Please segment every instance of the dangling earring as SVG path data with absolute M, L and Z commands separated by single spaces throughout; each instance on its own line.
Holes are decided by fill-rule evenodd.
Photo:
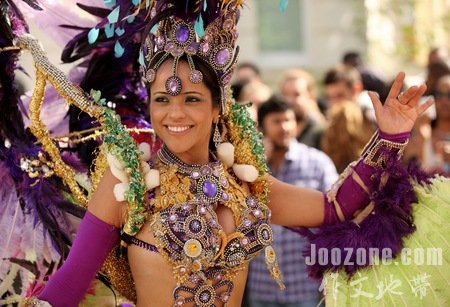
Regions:
M 213 141 L 215 144 L 216 149 L 222 141 L 221 135 L 219 129 L 219 120 L 218 120 L 215 125 L 214 133 L 213 137 Z

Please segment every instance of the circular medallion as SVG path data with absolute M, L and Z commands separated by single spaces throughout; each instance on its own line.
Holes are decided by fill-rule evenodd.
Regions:
M 203 74 L 198 70 L 192 70 L 189 75 L 189 79 L 192 83 L 197 84 L 202 82 L 203 78 Z
M 191 258 L 195 258 L 197 257 L 201 254 L 202 250 L 202 246 L 200 242 L 198 240 L 194 239 L 190 239 L 185 242 L 183 249 L 186 255 Z
M 179 95 L 181 92 L 182 86 L 181 79 L 177 76 L 173 75 L 166 80 L 165 85 L 166 90 L 170 95 L 175 96 Z
M 273 235 L 271 227 L 266 223 L 262 223 L 262 224 L 258 226 L 257 233 L 257 238 L 259 242 L 263 245 L 270 245 L 270 244 L 272 241 Z
M 208 175 L 207 176 L 203 176 L 197 181 L 196 186 L 197 193 L 201 198 L 205 200 L 209 203 L 214 203 L 218 201 L 222 196 L 222 187 L 219 181 L 216 177 Z
M 197 215 L 192 215 L 187 217 L 184 223 L 185 227 L 184 226 L 184 230 L 187 235 L 192 238 L 199 238 L 205 234 L 207 228 L 204 219 Z
M 196 291 L 194 299 L 197 306 L 208 307 L 210 307 L 214 302 L 216 293 L 213 287 L 208 285 L 203 285 Z

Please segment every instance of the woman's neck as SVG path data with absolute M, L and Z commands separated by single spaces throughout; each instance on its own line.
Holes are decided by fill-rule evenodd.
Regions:
M 213 154 L 207 150 L 203 152 L 199 153 L 188 152 L 180 153 L 177 154 L 172 152 L 168 147 L 164 147 L 162 150 L 173 158 L 177 159 L 178 161 L 187 165 L 204 165 L 209 163 L 210 161 L 214 161 L 215 159 Z

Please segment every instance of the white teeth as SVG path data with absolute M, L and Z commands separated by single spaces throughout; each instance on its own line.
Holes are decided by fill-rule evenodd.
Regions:
M 172 132 L 181 132 L 185 131 L 191 127 L 188 126 L 167 126 L 168 130 Z

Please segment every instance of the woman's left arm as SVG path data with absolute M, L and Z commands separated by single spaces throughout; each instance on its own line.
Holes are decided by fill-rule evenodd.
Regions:
M 372 139 L 366 147 L 361 159 L 351 164 L 331 191 L 325 195 L 318 191 L 297 187 L 281 182 L 269 175 L 269 206 L 272 211 L 271 222 L 286 226 L 302 226 L 311 227 L 318 226 L 324 223 L 331 224 L 353 217 L 355 212 L 369 204 L 371 191 L 369 187 L 375 185 L 371 181 L 372 175 L 386 166 L 386 161 L 391 158 L 398 159 L 406 144 L 409 133 L 419 115 L 432 105 L 433 101 L 430 99 L 420 106 L 418 102 L 426 89 L 425 85 L 411 87 L 399 95 L 405 75 L 399 72 L 392 86 L 386 101 L 383 105 L 375 93 L 369 93 L 372 101 L 380 130 Z

